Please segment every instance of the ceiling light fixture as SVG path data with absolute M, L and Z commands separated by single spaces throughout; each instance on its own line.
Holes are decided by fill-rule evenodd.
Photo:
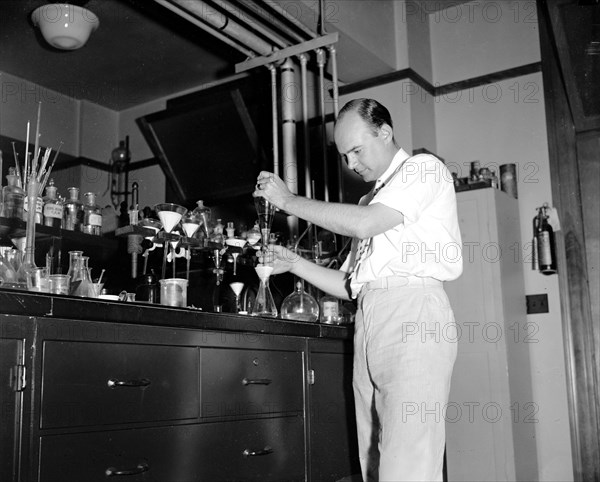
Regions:
M 39 27 L 44 39 L 52 46 L 58 49 L 67 50 L 73 50 L 78 49 L 84 46 L 92 32 L 98 28 L 99 24 L 99 18 L 91 11 L 76 5 L 55 3 L 44 5 L 34 10 L 31 17 L 34 25 Z

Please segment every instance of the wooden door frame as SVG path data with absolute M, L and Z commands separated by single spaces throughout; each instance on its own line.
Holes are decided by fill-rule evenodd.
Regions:
M 560 31 L 559 8 L 564 5 L 578 5 L 574 0 L 537 0 L 549 151 L 552 195 L 561 220 L 562 230 L 557 237 L 557 260 L 559 268 L 559 284 L 565 351 L 565 358 L 571 434 L 574 481 L 600 481 L 600 447 L 599 434 L 600 430 L 599 411 L 600 402 L 595 361 L 599 356 L 593 335 L 591 303 L 587 263 L 580 179 L 581 174 L 577 146 L 578 136 L 584 131 L 597 130 L 600 136 L 600 125 L 590 126 L 589 117 L 584 124 L 579 122 L 581 115 L 578 104 L 573 98 L 573 83 L 568 78 L 569 73 L 564 63 L 566 45 L 564 33 Z

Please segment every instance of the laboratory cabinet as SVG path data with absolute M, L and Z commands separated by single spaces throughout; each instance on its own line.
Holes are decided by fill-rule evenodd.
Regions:
M 1 435 L 0 469 L 3 481 L 99 481 L 114 477 L 137 481 L 334 481 L 359 472 L 353 418 L 353 402 L 351 392 L 351 328 L 319 325 L 192 310 L 34 294 L 0 289 L 1 314 L 0 319 L 0 365 L 2 385 L 3 428 Z
M 446 452 L 448 480 L 487 481 L 537 480 L 535 434 L 534 430 L 538 409 L 532 398 L 531 371 L 529 359 L 529 346 L 538 341 L 536 324 L 527 321 L 523 270 L 530 269 L 530 247 L 521 242 L 518 200 L 499 190 L 488 188 L 457 193 L 458 214 L 463 246 L 463 273 L 461 277 L 444 285 L 455 315 L 458 328 L 456 333 L 440 333 L 458 343 L 458 354 L 453 373 L 449 404 L 436 408 L 438 415 L 445 417 L 447 430 Z

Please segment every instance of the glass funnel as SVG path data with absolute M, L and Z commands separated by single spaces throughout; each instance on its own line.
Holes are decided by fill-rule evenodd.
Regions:
M 235 306 L 233 312 L 237 313 L 241 311 L 240 302 L 240 296 L 242 292 L 244 287 L 244 283 L 235 281 L 237 282 L 231 282 L 229 285 L 233 292 L 234 292 L 235 298 Z
M 260 280 L 259 288 L 252 308 L 251 315 L 255 316 L 274 317 L 278 317 L 278 311 L 273 298 L 269 284 L 270 276 L 273 270 L 273 266 L 261 265 L 257 265 L 255 270 Z
M 185 207 L 172 203 L 161 203 L 156 205 L 155 206 L 155 210 L 162 224 L 163 230 L 169 235 L 188 211 Z M 163 245 L 164 250 L 163 254 L 162 275 L 163 280 L 166 276 L 166 266 L 168 254 L 170 246 L 169 240 L 165 238 Z
M 183 216 L 187 211 L 185 207 L 172 203 L 161 203 L 156 205 L 155 206 L 155 210 L 162 224 L 163 228 L 166 233 L 171 233 L 174 228 L 181 220 Z
M 284 319 L 294 320 L 308 322 L 316 322 L 319 317 L 319 305 L 316 299 L 311 295 L 304 291 L 303 282 L 299 281 L 296 284 L 296 289 L 283 300 L 281 307 L 281 317 Z
M 254 199 L 256 211 L 258 215 L 259 227 L 261 234 L 261 238 L 263 249 L 268 245 L 271 231 L 271 228 L 275 211 L 275 206 L 263 197 L 255 197 Z

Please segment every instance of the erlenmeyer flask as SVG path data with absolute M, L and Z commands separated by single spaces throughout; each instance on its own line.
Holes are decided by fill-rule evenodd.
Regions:
M 11 260 L 6 255 L 7 252 L 11 251 L 10 247 L 2 246 L 4 247 L 0 247 L 0 284 L 7 283 L 17 283 L 17 273 Z
M 273 270 L 273 266 L 257 265 L 255 269 L 260 280 L 260 284 L 254 303 L 252 310 L 251 315 L 255 316 L 276 317 L 278 316 L 278 311 L 273 298 L 269 285 L 270 276 Z
M 87 297 L 96 297 L 95 289 L 91 279 L 88 265 L 89 257 L 82 255 L 83 251 L 70 251 L 69 253 L 70 259 L 69 274 L 71 278 L 70 285 L 70 294 L 74 296 Z

